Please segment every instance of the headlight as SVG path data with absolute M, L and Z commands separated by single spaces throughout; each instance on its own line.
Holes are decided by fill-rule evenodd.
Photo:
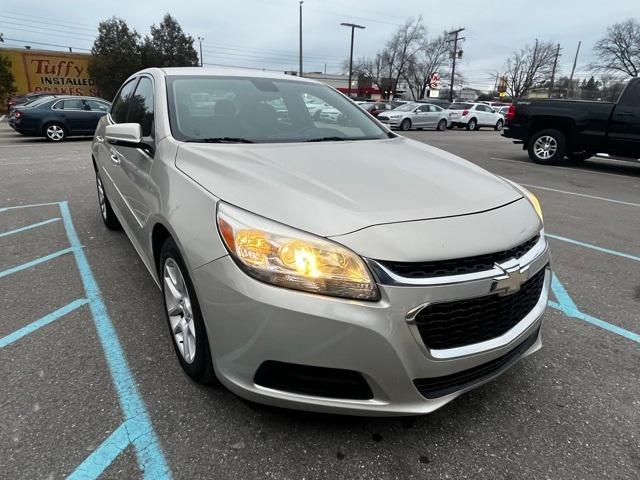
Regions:
M 540 202 L 536 196 L 528 190 L 522 186 L 508 179 L 500 177 L 507 182 L 523 194 L 528 200 L 532 206 L 542 222 L 544 223 L 543 214 Z
M 217 223 L 220 234 L 226 247 L 240 268 L 251 276 L 261 281 L 282 287 L 338 297 L 374 301 L 380 298 L 378 288 L 362 259 L 348 249 L 326 239 L 302 232 L 224 203 L 220 201 L 217 212 Z

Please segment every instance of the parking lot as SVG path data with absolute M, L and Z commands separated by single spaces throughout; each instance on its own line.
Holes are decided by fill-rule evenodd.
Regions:
M 179 368 L 167 330 L 159 291 L 124 234 L 105 230 L 99 212 L 87 138 L 57 144 L 18 136 L 3 120 L 0 125 L 0 360 L 2 421 L 0 427 L 0 478 L 144 478 L 419 479 L 638 479 L 640 471 L 640 165 L 600 159 L 559 167 L 533 165 L 523 150 L 492 131 L 413 131 L 406 136 L 438 146 L 525 186 L 541 198 L 556 276 L 543 330 L 543 350 L 517 364 L 497 380 L 464 395 L 431 415 L 414 418 L 361 418 L 302 413 L 248 404 L 220 386 L 202 387 L 189 380 Z

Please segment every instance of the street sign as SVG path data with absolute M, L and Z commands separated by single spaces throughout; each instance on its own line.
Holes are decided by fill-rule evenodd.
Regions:
M 438 88 L 441 81 L 441 77 L 440 77 L 439 73 L 435 72 L 429 76 L 429 87 L 432 89 L 436 89 Z

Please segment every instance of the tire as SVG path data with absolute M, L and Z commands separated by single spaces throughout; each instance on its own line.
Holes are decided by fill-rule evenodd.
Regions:
M 207 332 L 194 288 L 179 249 L 173 239 L 169 237 L 162 246 L 159 265 L 159 278 L 162 288 L 163 301 L 169 330 L 176 355 L 181 366 L 187 375 L 198 383 L 207 384 L 214 383 L 216 379 L 212 363 Z
M 121 230 L 122 227 L 111 206 L 106 194 L 101 177 L 97 169 L 95 170 L 96 178 L 96 185 L 100 210 L 102 219 L 106 227 L 111 230 Z
M 494 128 L 497 131 L 501 131 L 503 128 L 504 124 L 503 120 L 499 119 Z
M 581 152 L 576 152 L 568 153 L 567 156 L 568 159 L 573 162 L 581 162 L 586 160 L 592 157 L 593 153 L 589 151 L 579 151 Z
M 61 142 L 65 140 L 68 134 L 66 128 L 61 124 L 56 122 L 52 122 L 45 125 L 43 129 L 43 133 L 48 141 L 57 142 Z
M 411 120 L 409 119 L 405 119 L 401 122 L 400 127 L 400 128 L 402 131 L 406 131 L 410 130 L 411 126 Z
M 565 136 L 561 131 L 554 129 L 545 129 L 535 133 L 529 140 L 528 145 L 528 153 L 531 160 L 535 163 L 549 165 L 560 164 L 564 159 L 566 148 L 566 140 Z
M 473 118 L 469 120 L 466 126 L 466 129 L 469 131 L 476 130 L 478 129 L 477 120 L 474 118 Z
M 441 119 L 438 123 L 437 126 L 437 130 L 440 131 L 445 131 L 448 127 L 447 126 L 447 122 L 445 119 Z

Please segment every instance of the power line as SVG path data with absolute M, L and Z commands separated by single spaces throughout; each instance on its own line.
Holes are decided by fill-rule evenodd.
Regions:
M 12 15 L 0 14 L 0 18 L 4 18 L 8 20 L 15 21 L 40 24 L 58 26 L 58 27 L 63 26 L 60 22 L 49 22 L 41 20 L 34 21 L 30 18 L 20 18 L 16 16 Z M 94 32 L 97 30 L 97 26 L 91 27 L 93 28 L 68 25 L 65 25 L 71 28 L 85 30 Z

